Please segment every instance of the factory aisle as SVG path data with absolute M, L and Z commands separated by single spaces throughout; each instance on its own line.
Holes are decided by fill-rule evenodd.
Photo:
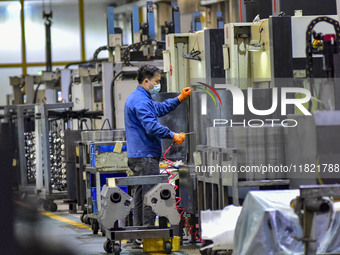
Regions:
M 93 235 L 90 226 L 80 222 L 80 214 L 70 214 L 68 211 L 68 205 L 64 204 L 60 201 L 55 201 L 58 205 L 58 211 L 53 213 L 42 210 L 40 208 L 34 213 L 33 206 L 26 203 L 16 201 L 17 215 L 19 215 L 15 224 L 15 232 L 19 240 L 19 242 L 25 246 L 35 246 L 31 249 L 46 249 L 46 252 L 54 252 L 57 250 L 62 252 L 57 254 L 64 254 L 65 251 L 68 254 L 94 255 L 95 254 L 107 254 L 103 248 L 103 243 L 105 242 L 106 238 L 100 235 Z M 143 254 L 142 250 L 133 250 L 128 247 L 124 248 L 121 254 Z
M 107 255 L 103 248 L 103 244 L 107 238 L 100 235 L 93 235 L 90 226 L 80 222 L 80 214 L 70 214 L 68 211 L 68 205 L 61 202 L 63 201 L 55 201 L 58 206 L 58 211 L 53 213 L 44 211 L 39 207 L 37 211 L 32 204 L 27 202 L 15 201 L 16 213 L 16 217 L 14 229 L 18 241 L 28 252 L 28 254 L 34 254 L 73 255 Z M 124 255 L 130 254 L 137 255 L 147 254 L 142 252 L 142 249 L 133 249 L 129 243 L 123 243 L 122 246 L 123 250 L 120 254 Z M 199 249 L 185 248 L 186 252 L 174 252 L 172 253 L 178 255 L 187 254 L 199 254 Z

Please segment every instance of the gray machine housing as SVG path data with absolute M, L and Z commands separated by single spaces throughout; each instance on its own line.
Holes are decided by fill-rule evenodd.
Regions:
M 170 224 L 175 225 L 179 224 L 180 220 L 180 216 L 176 208 L 176 202 L 175 197 L 176 193 L 172 185 L 168 183 L 160 183 L 148 192 L 147 192 L 144 198 L 144 203 L 152 208 L 152 210 L 159 216 L 168 218 Z
M 101 205 L 101 209 L 98 213 L 98 218 L 100 225 L 107 229 L 114 228 L 115 222 L 118 220 L 123 220 L 130 212 L 133 207 L 134 209 L 134 201 L 132 197 L 118 187 L 109 187 L 106 185 L 104 185 L 101 194 L 102 198 Z

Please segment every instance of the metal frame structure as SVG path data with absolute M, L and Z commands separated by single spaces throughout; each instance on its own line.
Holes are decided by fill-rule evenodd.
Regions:
M 180 14 L 179 7 L 177 1 L 171 1 L 172 15 L 172 20 L 174 24 L 174 33 L 180 33 L 181 26 L 180 23 Z
M 96 195 L 97 213 L 101 208 L 101 180 L 100 178 L 102 174 L 125 173 L 128 169 L 128 167 L 124 168 L 124 167 L 118 169 L 114 167 L 110 167 L 106 168 L 91 166 L 91 161 L 92 153 L 96 155 L 99 146 L 111 145 L 115 145 L 117 143 L 115 141 L 111 142 L 83 142 L 79 143 L 79 164 L 77 164 L 77 186 L 77 195 L 78 204 L 84 212 L 80 220 L 91 225 L 93 233 L 97 235 L 99 228 L 97 216 L 92 205 L 93 200 L 92 197 L 92 188 L 96 188 Z M 85 207 L 85 203 L 83 195 L 84 189 L 85 187 L 85 195 L 87 203 L 86 209 Z M 93 144 L 92 152 L 91 151 L 90 144 Z
M 335 184 L 333 185 L 304 185 L 300 186 L 300 195 L 295 201 L 295 212 L 299 215 L 303 229 L 303 241 L 305 245 L 305 255 L 311 255 L 316 254 L 317 250 L 316 243 L 316 234 L 313 228 L 313 224 L 315 217 L 316 213 L 322 212 L 326 212 L 331 210 L 331 204 L 329 204 L 329 200 L 325 200 L 324 197 L 329 197 L 340 198 L 340 185 Z
M 31 194 L 34 193 L 35 184 L 29 184 L 27 178 L 26 160 L 25 153 L 25 141 L 24 132 L 25 128 L 24 123 L 24 114 L 28 111 L 32 111 L 34 114 L 34 105 L 30 104 L 25 105 L 12 105 L 4 107 L 4 114 L 5 118 L 9 118 L 13 110 L 16 114 L 17 122 L 18 150 L 20 174 L 19 187 L 19 191 L 24 197 L 29 193 Z
M 165 239 L 169 239 L 174 236 L 179 235 L 179 225 L 173 225 L 172 227 L 168 227 L 166 217 L 160 216 L 159 221 L 159 227 L 152 227 L 154 228 L 139 226 L 131 226 L 120 228 L 115 223 L 115 227 L 111 229 L 105 229 L 105 235 L 107 239 L 104 244 L 104 248 L 106 252 L 115 252 L 115 254 L 119 254 L 121 250 L 121 243 L 117 243 L 116 241 L 126 240 L 131 239 L 160 238 Z M 151 175 L 149 176 L 123 177 L 107 179 L 108 184 L 115 184 L 115 186 L 129 186 L 153 184 L 167 183 L 168 179 L 168 175 Z M 164 241 L 164 249 L 167 254 L 171 253 L 172 247 L 170 241 Z
M 213 210 L 222 209 L 229 204 L 228 198 L 229 196 L 228 191 L 228 187 L 232 187 L 232 201 L 234 205 L 239 205 L 239 187 L 246 187 L 276 186 L 280 185 L 284 186 L 290 184 L 290 179 L 258 180 L 253 181 L 245 180 L 240 180 L 238 172 L 239 168 L 237 158 L 237 154 L 238 152 L 236 148 L 223 148 L 198 145 L 197 147 L 197 151 L 201 156 L 202 166 L 208 168 L 208 166 L 236 166 L 237 171 L 233 172 L 227 171 L 222 171 L 210 173 L 206 171 L 203 173 L 197 173 L 197 189 L 198 211 L 211 209 Z
M 68 108 L 73 106 L 73 103 L 59 103 L 57 104 L 41 104 L 35 106 L 36 122 L 36 143 L 38 146 L 42 145 L 42 150 L 36 150 L 37 164 L 37 170 L 36 191 L 39 199 L 44 200 L 44 208 L 48 208 L 52 211 L 57 210 L 56 204 L 52 200 L 67 198 L 67 191 L 63 192 L 57 192 L 52 190 L 51 183 L 50 151 L 49 132 L 50 128 L 49 124 L 49 120 L 48 109 L 63 109 Z M 44 170 L 42 167 L 42 161 L 44 165 Z M 43 160 L 40 160 L 42 156 Z
M 86 209 L 85 204 L 86 193 L 85 195 L 85 182 L 83 176 L 83 174 L 85 169 L 85 165 L 84 156 L 86 157 L 85 152 L 85 144 L 81 142 L 77 142 L 78 149 L 78 153 L 76 163 L 76 176 L 77 200 L 77 204 L 84 213 Z

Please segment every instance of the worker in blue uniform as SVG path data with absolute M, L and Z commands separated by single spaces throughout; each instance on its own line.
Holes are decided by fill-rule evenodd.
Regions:
M 173 133 L 168 127 L 161 125 L 158 121 L 158 117 L 163 116 L 172 111 L 182 102 L 187 99 L 191 92 L 190 88 L 184 88 L 179 96 L 174 98 L 168 99 L 163 102 L 154 102 L 151 96 L 159 92 L 160 90 L 161 71 L 156 67 L 151 65 L 145 65 L 139 68 L 137 77 L 138 81 L 137 89 L 130 94 L 126 101 L 124 112 L 127 146 L 128 167 L 133 171 L 135 176 L 146 175 L 159 175 L 159 161 L 161 157 L 162 150 L 161 143 L 161 139 L 172 139 L 175 144 L 181 144 L 185 139 L 185 133 Z M 143 197 L 154 185 L 140 185 L 135 187 L 134 202 L 135 202 L 134 215 L 134 226 L 154 226 L 155 215 L 152 211 L 151 207 L 143 205 Z

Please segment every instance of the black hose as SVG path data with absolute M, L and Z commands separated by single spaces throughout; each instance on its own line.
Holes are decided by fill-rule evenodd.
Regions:
M 33 104 L 35 104 L 37 99 L 37 95 L 39 88 L 41 84 L 41 83 L 42 82 L 38 83 L 37 88 L 36 87 L 33 100 Z
M 93 60 L 97 60 L 97 58 L 100 52 L 104 50 L 108 50 L 112 55 L 113 52 L 111 48 L 107 46 L 100 46 L 102 47 L 97 48 L 93 55 Z
M 307 28 L 306 35 L 306 77 L 309 79 L 310 83 L 311 96 L 314 97 L 314 91 L 313 68 L 313 49 L 312 36 L 315 36 L 315 32 L 313 32 L 313 29 L 317 23 L 322 22 L 326 22 L 332 25 L 333 25 L 336 35 L 336 41 L 339 42 L 340 40 L 340 29 L 339 22 L 328 17 L 324 16 L 325 17 L 319 17 L 311 21 Z M 308 103 L 308 110 L 311 111 L 312 107 L 312 101 L 311 99 Z M 337 46 L 337 48 L 336 53 L 340 52 L 340 42 Z
M 20 84 L 19 88 L 22 89 L 25 85 L 25 81 L 24 81 Z
M 111 87 L 110 91 L 111 97 L 111 102 L 112 118 L 112 128 L 115 129 L 116 127 L 115 118 L 115 114 L 114 97 L 114 84 L 116 79 L 123 73 L 124 73 L 124 71 L 120 71 L 116 76 L 115 75 L 111 83 Z
M 104 58 L 106 59 L 101 59 L 86 61 L 75 62 L 71 62 L 66 65 L 65 64 L 65 69 L 66 69 L 73 65 L 78 65 L 90 63 L 94 63 L 99 62 L 108 61 L 108 58 Z

